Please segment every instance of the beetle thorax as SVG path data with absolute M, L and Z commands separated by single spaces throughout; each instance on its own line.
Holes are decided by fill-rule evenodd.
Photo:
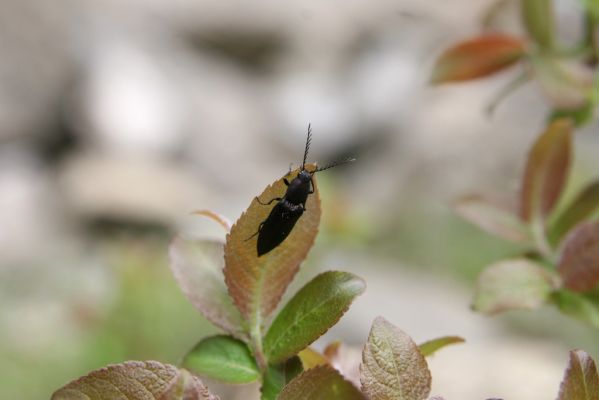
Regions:
M 292 180 L 289 184 L 285 197 L 290 203 L 297 204 L 304 204 L 306 201 L 310 191 L 311 187 L 311 174 L 307 171 L 303 170 L 298 173 L 297 177 Z

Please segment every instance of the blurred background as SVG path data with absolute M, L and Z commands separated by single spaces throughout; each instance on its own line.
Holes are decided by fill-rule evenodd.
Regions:
M 434 88 L 427 85 L 433 61 L 445 47 L 480 31 L 483 19 L 506 32 L 520 32 L 516 4 L 503 0 L 502 13 L 487 14 L 494 1 L 368 0 L 332 1 L 92 0 L 86 1 L 0 0 L 0 399 L 47 399 L 55 389 L 93 369 L 130 359 L 177 362 L 199 339 L 215 331 L 186 300 L 168 271 L 168 243 L 177 231 L 198 237 L 225 237 L 219 225 L 188 213 L 203 207 L 236 219 L 263 187 L 284 174 L 292 163 L 300 165 L 308 122 L 314 133 L 309 159 L 323 164 L 351 154 L 359 161 L 318 175 L 324 209 L 320 234 L 290 293 L 322 269 L 345 269 L 360 274 L 370 286 L 345 317 L 316 347 L 338 338 L 358 347 L 365 341 L 374 316 L 382 315 L 421 342 L 442 335 L 462 335 L 468 343 L 446 349 L 432 358 L 433 392 L 449 399 L 507 398 L 511 400 L 555 398 L 571 348 L 582 348 L 599 357 L 598 332 L 551 309 L 486 318 L 468 310 L 475 278 L 485 265 L 520 250 L 484 234 L 457 218 L 449 208 L 453 199 L 469 191 L 487 191 L 515 195 L 528 148 L 543 126 L 548 109 L 534 84 L 525 86 L 504 101 L 490 117 L 485 109 L 499 89 L 518 72 L 509 70 L 491 79 Z M 578 132 L 572 191 L 597 173 L 599 142 L 596 124 Z M 563 41 L 579 35 L 578 2 L 557 1 Z M 230 392 L 224 399 L 247 398 Z

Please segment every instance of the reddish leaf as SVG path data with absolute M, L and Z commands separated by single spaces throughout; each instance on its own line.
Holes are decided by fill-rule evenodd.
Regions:
M 299 265 L 305 258 L 315 239 L 318 229 L 321 213 L 318 189 L 315 183 L 314 193 L 309 196 L 306 205 L 306 209 L 287 238 L 277 247 L 270 252 L 260 257 L 257 256 L 257 235 L 250 239 L 257 231 L 259 226 L 268 216 L 273 206 L 262 205 L 255 199 L 234 225 L 227 237 L 225 248 L 225 280 L 232 298 L 244 317 L 254 326 L 263 323 L 263 319 L 275 309 L 288 285 L 298 271 Z M 267 202 L 274 198 L 283 196 L 287 188 L 281 178 L 265 189 L 259 197 L 262 202 Z M 313 163 L 305 167 L 311 171 L 317 167 Z M 297 176 L 299 168 L 285 176 Z
M 325 365 L 313 368 L 304 372 L 291 381 L 283 390 L 277 399 L 278 400 L 364 400 L 364 397 L 356 387 L 346 380 L 333 368 Z
M 570 352 L 570 361 L 563 380 L 561 384 L 558 400 L 599 400 L 599 378 L 596 366 L 594 360 L 585 352 L 581 350 L 575 350 Z
M 564 286 L 574 291 L 581 292 L 589 291 L 596 287 L 599 282 L 599 222 L 583 223 L 579 224 L 565 239 L 558 266 L 558 270 L 563 281 Z
M 530 240 L 527 228 L 513 211 L 496 202 L 478 195 L 471 195 L 459 199 L 454 205 L 455 211 L 463 218 L 487 232 L 509 241 L 525 243 Z
M 216 396 L 210 394 L 207 389 L 198 378 L 193 376 L 185 370 L 180 370 L 174 366 L 153 361 L 140 362 L 136 361 L 130 361 L 119 364 L 113 365 L 95 371 L 70 383 L 57 391 L 52 396 L 52 400 L 112 400 L 116 399 L 139 400 L 219 400 Z
M 324 349 L 324 354 L 328 360 L 330 365 L 340 372 L 343 377 L 354 384 L 357 388 L 361 386 L 360 377 L 360 366 L 362 357 L 361 348 L 351 347 L 338 341 L 330 344 Z
M 571 141 L 573 125 L 570 119 L 557 119 L 551 123 L 547 129 L 536 141 L 529 153 L 522 183 L 520 207 L 520 215 L 524 221 L 543 220 L 553 209 L 561 193 L 566 180 L 571 158 Z
M 243 340 L 247 339 L 244 327 L 245 323 L 241 315 L 232 302 L 228 294 L 223 275 L 224 259 L 223 244 L 215 241 L 190 241 L 176 236 L 171 245 L 169 251 L 171 270 L 177 282 L 188 299 L 210 322 L 231 334 Z
M 448 82 L 464 81 L 484 77 L 499 71 L 517 62 L 525 53 L 525 46 L 523 40 L 509 35 L 495 33 L 493 34 L 486 34 L 460 43 L 444 52 L 436 62 L 432 75 L 432 82 L 436 84 Z
M 158 400 L 219 400 L 219 397 L 210 393 L 208 389 L 199 378 L 193 375 L 185 369 L 179 369 L 180 376 L 176 384 L 172 386 L 166 394 Z M 133 398 L 128 400 L 134 400 Z
M 361 380 L 364 392 L 370 400 L 423 400 L 429 395 L 431 383 L 431 375 L 424 357 L 420 352 L 417 346 L 408 335 L 381 317 L 377 317 L 373 323 L 368 340 L 363 351 L 363 363 L 361 367 Z

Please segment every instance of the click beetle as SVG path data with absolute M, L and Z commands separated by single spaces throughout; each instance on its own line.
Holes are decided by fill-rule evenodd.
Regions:
M 261 205 L 269 205 L 274 202 L 277 202 L 265 220 L 261 222 L 256 233 L 246 240 L 258 235 L 257 246 L 257 253 L 259 257 L 271 251 L 283 242 L 290 233 L 295 225 L 306 209 L 305 207 L 308 196 L 314 192 L 313 176 L 316 172 L 320 172 L 354 160 L 352 158 L 332 163 L 324 167 L 315 170 L 311 172 L 305 169 L 305 165 L 311 141 L 312 130 L 309 124 L 303 160 L 298 175 L 290 181 L 285 178 L 282 179 L 287 187 L 286 193 L 281 197 L 276 197 L 265 203 L 263 203 L 257 196 L 256 199 Z

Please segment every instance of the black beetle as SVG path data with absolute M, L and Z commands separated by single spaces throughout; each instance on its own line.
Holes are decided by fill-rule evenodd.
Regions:
M 305 165 L 311 141 L 311 126 L 309 125 L 303 161 L 301 165 L 300 171 L 296 177 L 289 182 L 286 178 L 282 178 L 287 188 L 286 192 L 283 197 L 277 197 L 272 199 L 266 203 L 262 203 L 258 197 L 255 198 L 261 205 L 268 205 L 277 200 L 277 202 L 266 219 L 260 224 L 257 232 L 248 239 L 258 235 L 257 246 L 257 253 L 259 257 L 269 252 L 275 248 L 285 240 L 299 219 L 306 210 L 305 206 L 308 196 L 314 192 L 313 177 L 314 173 L 322 171 L 355 160 L 353 159 L 347 159 L 333 163 L 310 172 L 305 169 Z

